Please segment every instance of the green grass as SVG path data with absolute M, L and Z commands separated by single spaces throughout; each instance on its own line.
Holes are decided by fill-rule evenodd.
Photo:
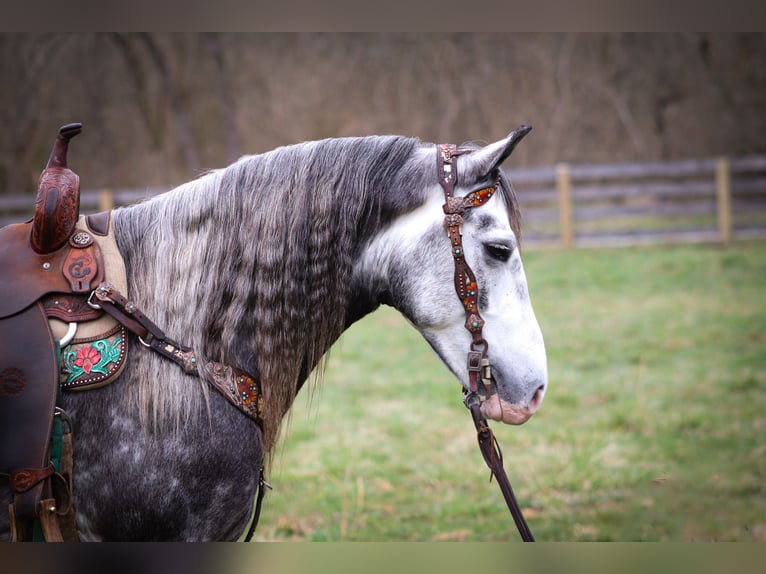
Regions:
M 530 289 L 548 349 L 550 386 L 543 408 L 522 427 L 493 426 L 505 456 L 505 465 L 532 530 L 539 540 L 766 540 L 766 243 L 752 243 L 725 248 L 694 246 L 562 251 L 528 251 L 524 258 Z M 279 449 L 269 478 L 276 488 L 266 499 L 257 540 L 445 540 L 518 541 L 518 536 L 495 483 L 490 484 L 457 383 L 416 332 L 393 311 L 384 308 L 353 327 L 333 350 L 323 384 L 298 396 L 286 438 Z

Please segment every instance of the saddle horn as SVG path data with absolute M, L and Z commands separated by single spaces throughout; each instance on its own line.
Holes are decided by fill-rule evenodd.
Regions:
M 38 254 L 48 254 L 60 248 L 69 238 L 73 232 L 79 215 L 80 197 L 79 176 L 67 167 L 67 153 L 70 140 L 82 131 L 82 123 L 70 123 L 60 128 L 45 169 L 41 172 L 37 195 L 31 237 L 31 245 Z

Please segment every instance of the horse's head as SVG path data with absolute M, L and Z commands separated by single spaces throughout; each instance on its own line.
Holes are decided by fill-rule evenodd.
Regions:
M 454 195 L 460 197 L 498 182 L 497 195 L 481 206 L 465 210 L 462 228 L 462 247 L 465 260 L 475 274 L 478 287 L 478 309 L 485 322 L 482 335 L 486 343 L 492 375 L 490 385 L 479 385 L 479 394 L 486 394 L 482 409 L 485 417 L 511 424 L 523 424 L 540 407 L 547 385 L 547 366 L 543 338 L 530 301 L 519 247 L 518 214 L 512 189 L 499 168 L 529 128 L 523 128 L 488 146 L 463 152 L 456 158 L 457 176 Z M 438 179 L 435 147 L 423 146 L 416 155 L 425 188 L 426 202 L 397 219 L 371 242 L 363 255 L 364 267 L 373 278 L 370 296 L 376 301 L 393 305 L 418 329 L 443 361 L 468 390 L 469 378 L 466 362 L 473 338 L 466 328 L 466 311 L 455 290 L 455 269 L 450 241 L 444 226 L 444 193 Z

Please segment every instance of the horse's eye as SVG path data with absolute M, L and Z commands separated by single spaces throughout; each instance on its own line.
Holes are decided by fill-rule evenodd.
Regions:
M 512 249 L 506 245 L 496 244 L 485 244 L 485 248 L 486 252 L 491 258 L 504 262 L 508 261 L 512 253 Z

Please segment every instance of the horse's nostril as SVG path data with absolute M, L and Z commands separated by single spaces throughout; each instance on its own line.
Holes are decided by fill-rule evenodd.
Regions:
M 535 413 L 541 405 L 543 399 L 545 387 L 545 384 L 541 384 L 536 390 L 532 399 L 529 404 L 529 409 L 531 413 Z

